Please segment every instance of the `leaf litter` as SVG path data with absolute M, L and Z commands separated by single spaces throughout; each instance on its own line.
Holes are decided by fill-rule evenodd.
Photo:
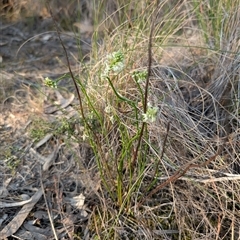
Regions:
M 76 109 L 76 101 L 71 91 L 53 91 L 43 86 L 42 81 L 45 77 L 50 77 L 55 79 L 64 74 L 63 67 L 59 62 L 48 58 L 55 51 L 63 63 L 65 59 L 60 50 L 61 46 L 55 43 L 53 48 L 52 43 L 56 40 L 53 33 L 48 33 L 48 38 L 39 36 L 40 41 L 33 40 L 24 44 L 18 53 L 18 58 L 9 63 L 18 47 L 13 43 L 8 57 L 3 56 L 3 63 L 7 63 L 1 79 L 2 87 L 0 121 L 0 169 L 1 173 L 0 178 L 0 233 L 1 239 L 12 237 L 20 239 L 51 239 L 55 236 L 59 239 L 73 239 L 75 232 L 81 230 L 86 237 L 90 233 L 85 223 L 89 217 L 91 210 L 86 207 L 86 198 L 94 198 L 99 188 L 99 177 L 94 173 L 89 175 L 88 167 L 85 163 L 90 161 L 91 155 L 85 153 L 84 146 L 76 140 L 81 133 L 75 130 L 77 137 L 74 142 L 67 141 L 69 137 L 64 131 L 57 135 L 52 126 L 61 126 L 61 121 L 63 117 L 70 121 L 79 115 Z M 46 125 L 50 124 L 53 128 L 47 128 L 40 139 L 31 139 L 30 130 L 40 131 L 39 126 L 35 121 L 38 117 Z M 34 46 L 34 58 L 30 60 L 25 47 Z M 10 31 L 10 38 L 13 34 L 13 28 L 16 24 L 6 26 L 5 32 Z M 75 43 L 71 43 L 72 55 L 79 53 Z M 66 85 L 71 88 L 70 80 L 66 77 L 60 84 Z M 72 35 L 62 37 L 70 44 L 74 39 Z M 44 91 L 46 97 L 43 100 L 39 93 L 40 88 Z M 17 61 L 23 61 L 24 65 L 15 66 Z M 37 44 L 42 51 L 43 55 L 39 56 Z M 20 41 L 24 41 L 26 33 Z M 17 90 L 22 89 L 21 95 Z M 95 178 L 89 182 L 93 175 Z M 8 48 L 10 44 L 3 46 Z M 85 51 L 89 51 L 88 45 Z M 53 224 L 51 229 L 51 220 Z

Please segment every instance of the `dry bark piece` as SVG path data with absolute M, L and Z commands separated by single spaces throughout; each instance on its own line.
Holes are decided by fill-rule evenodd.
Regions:
M 39 189 L 32 197 L 30 202 L 29 202 L 25 205 L 22 208 L 15 217 L 9 224 L 4 227 L 0 233 L 1 238 L 3 239 L 8 237 L 14 234 L 20 227 L 28 215 L 29 213 L 41 197 L 43 193 L 42 189 Z
M 3 222 L 7 219 L 8 215 L 9 214 L 3 214 L 0 218 L 0 226 L 1 226 Z
M 65 146 L 65 143 L 61 143 L 63 144 L 58 145 L 56 149 L 54 150 L 52 154 L 49 154 L 51 155 L 47 157 L 45 162 L 43 166 L 43 171 L 47 171 L 52 164 L 55 160 L 57 157 L 59 151 L 64 144 Z
M 6 208 L 13 207 L 22 206 L 26 204 L 31 202 L 32 201 L 32 197 L 31 199 L 22 201 L 20 202 L 7 203 L 5 202 L 0 202 L 0 208 Z
M 56 91 L 55 90 L 56 97 L 57 95 L 57 101 L 53 104 L 55 105 L 50 105 L 45 107 L 44 112 L 44 113 L 49 114 L 51 114 L 57 111 L 65 108 L 71 104 L 74 99 L 74 94 L 71 94 L 69 98 L 67 99 L 66 99 L 62 96 L 60 92 Z
M 35 149 L 31 148 L 30 147 L 30 152 L 42 165 L 43 163 L 43 171 L 47 171 L 52 164 L 55 160 L 57 157 L 59 151 L 62 146 L 66 144 L 65 143 L 61 143 L 63 144 L 58 145 L 54 151 L 53 149 L 53 152 L 47 157 L 45 157 L 38 153 Z
M 45 236 L 46 238 L 51 236 L 52 235 L 51 228 L 49 227 L 45 228 L 41 228 L 37 227 L 30 223 L 32 222 L 30 221 L 27 222 L 23 224 L 25 225 L 23 225 L 25 229 L 26 229 L 32 233 L 37 233 Z
M 36 144 L 35 149 L 39 148 L 41 146 L 46 143 L 49 139 L 52 139 L 50 138 L 54 135 L 52 133 L 48 133 L 47 135 Z

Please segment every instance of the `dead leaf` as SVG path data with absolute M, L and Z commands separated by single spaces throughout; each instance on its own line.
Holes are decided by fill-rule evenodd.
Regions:
M 70 202 L 71 205 L 79 209 L 82 209 L 84 205 L 85 197 L 82 193 L 81 194 L 72 198 L 69 198 Z
M 41 146 L 47 142 L 48 140 L 52 138 L 53 134 L 51 133 L 47 133 L 49 134 L 45 134 L 47 135 L 36 144 L 35 149 L 39 148 Z
M 76 27 L 77 27 L 81 34 L 91 35 L 92 34 L 94 30 L 93 26 L 90 22 L 90 21 L 86 19 L 85 21 L 81 22 L 76 22 L 72 25 Z

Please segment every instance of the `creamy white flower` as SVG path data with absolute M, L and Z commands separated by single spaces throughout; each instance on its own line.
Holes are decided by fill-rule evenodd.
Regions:
M 153 107 L 149 102 L 148 105 L 147 112 L 142 114 L 143 120 L 143 122 L 155 122 L 156 120 L 158 109 L 157 107 Z

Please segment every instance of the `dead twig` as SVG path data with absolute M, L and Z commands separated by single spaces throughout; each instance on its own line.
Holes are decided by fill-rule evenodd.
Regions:
M 144 99 L 143 108 L 143 112 L 146 113 L 147 111 L 148 94 L 150 78 L 151 74 L 152 62 L 152 42 L 153 34 L 155 26 L 156 12 L 154 12 L 154 13 L 152 16 L 150 32 L 149 36 L 148 49 L 148 65 L 146 82 L 145 87 Z M 131 164 L 131 169 L 129 170 L 133 171 L 136 164 L 139 148 L 140 148 L 143 137 L 144 131 L 147 125 L 146 126 L 146 122 L 143 122 L 142 125 L 138 139 L 137 145 L 135 150 L 133 156 Z M 157 11 L 156 9 L 155 11 Z
M 200 168 L 205 167 L 210 163 L 216 159 L 216 158 L 221 152 L 223 148 L 221 147 L 216 154 L 208 159 L 208 160 L 201 164 L 195 164 L 195 163 L 202 155 L 202 154 L 199 156 L 195 158 L 190 162 L 183 166 L 178 170 L 170 177 L 164 182 L 151 191 L 147 196 L 142 198 L 142 200 L 137 204 L 138 208 L 142 206 L 145 201 L 164 187 L 171 183 L 175 182 L 177 180 L 181 177 L 191 168 Z

